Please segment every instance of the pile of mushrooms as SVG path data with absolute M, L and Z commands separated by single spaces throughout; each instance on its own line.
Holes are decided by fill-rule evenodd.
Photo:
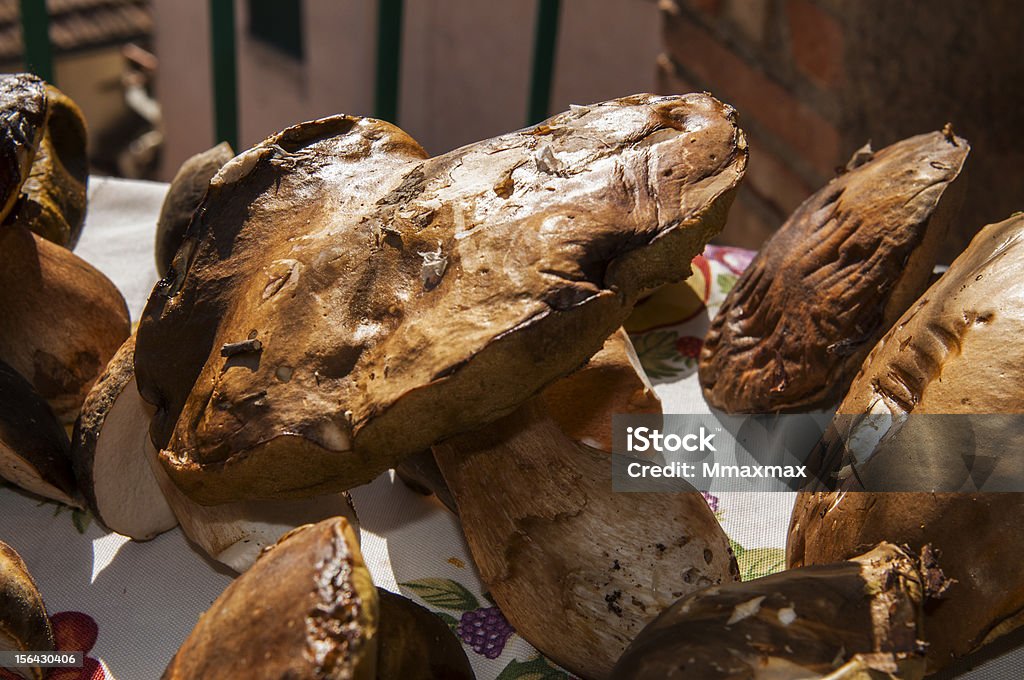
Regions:
M 790 572 L 742 584 L 727 538 L 700 493 L 611 493 L 611 414 L 662 411 L 622 326 L 642 295 L 688 276 L 690 261 L 721 228 L 747 164 L 747 145 L 731 108 L 706 94 L 629 97 L 572 109 L 528 128 L 430 158 L 405 132 L 383 121 L 339 115 L 292 126 L 235 157 L 224 144 L 186 162 L 171 186 L 158 226 L 156 259 L 162 275 L 132 336 L 123 299 L 110 282 L 71 253 L 84 215 L 84 127 L 73 103 L 39 80 L 23 75 L 0 79 L 3 129 L 0 250 L 0 475 L 33 493 L 90 509 L 106 527 L 141 541 L 178 526 L 201 552 L 241 573 L 202 617 L 164 673 L 165 679 L 237 677 L 472 678 L 468 659 L 446 624 L 409 600 L 375 588 L 359 551 L 357 519 L 347 491 L 393 468 L 416 489 L 435 493 L 458 516 L 482 581 L 517 632 L 553 661 L 583 678 L 636 677 L 922 677 L 929 629 L 928 609 L 951 585 L 937 565 L 930 533 L 893 546 L 884 531 L 823 551 L 810 515 L 794 519 Z M 844 174 L 805 204 L 734 295 L 779 302 L 796 289 L 765 274 L 793 234 L 816 234 L 830 253 L 835 240 L 892 250 L 864 286 L 884 286 L 884 312 L 853 323 L 862 333 L 851 346 L 820 332 L 828 379 L 804 385 L 778 408 L 827 402 L 849 379 L 870 345 L 924 286 L 937 243 L 952 214 L 966 143 L 947 130 L 875 153 L 863 149 Z M 729 375 L 729 332 L 757 332 L 736 300 L 724 307 L 701 363 L 708 398 L 753 409 L 789 386 L 787 354 L 775 351 L 779 367 Z M 29 606 L 12 644 L 48 644 L 45 611 L 20 560 L 0 543 L 0 596 Z M 903 241 L 858 225 L 877 215 L 909 225 Z M 899 258 L 914 264 L 896 287 L 886 278 Z M 893 167 L 921 171 L 903 183 L 882 181 Z M 801 507 L 817 512 L 822 498 L 803 498 Z M 979 626 L 971 644 L 994 630 Z M 753 393 L 736 386 L 757 379 Z
M 65 428 L 74 422 L 88 392 L 129 332 L 128 311 L 122 296 L 105 276 L 71 252 L 84 225 L 87 172 L 84 121 L 76 105 L 56 89 L 28 73 L 0 77 L 0 314 L 0 477 L 29 491 L 71 505 L 81 505 L 69 462 L 69 441 Z

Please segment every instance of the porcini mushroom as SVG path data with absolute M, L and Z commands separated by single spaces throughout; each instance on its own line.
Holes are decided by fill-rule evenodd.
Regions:
M 908 310 L 872 350 L 842 404 L 813 461 L 823 482 L 797 495 L 790 526 L 786 560 L 791 567 L 843 560 L 874 541 L 887 540 L 908 544 L 914 550 L 931 543 L 940 554 L 944 572 L 958 583 L 941 603 L 927 610 L 926 627 L 930 673 L 1024 623 L 1024 588 L 1019 564 L 1024 542 L 1019 520 L 1024 514 L 1024 464 L 1020 418 L 1024 408 L 1024 276 L 1024 215 L 985 227 L 936 283 Z M 862 421 L 879 430 L 866 447 L 852 443 Z M 1008 493 L 984 493 L 994 487 Z
M 873 153 L 869 146 L 856 153 L 844 172 L 806 200 L 768 241 L 730 291 L 709 328 L 699 358 L 699 377 L 706 400 L 725 412 L 767 413 L 828 408 L 840 400 L 873 345 L 926 288 L 963 196 L 965 185 L 957 180 L 970 149 L 966 140 L 941 131 L 912 137 Z
M 84 224 L 88 170 L 85 120 L 73 101 L 56 88 L 29 73 L 0 76 L 0 138 L 4 149 L 0 154 L 0 217 L 5 223 L 20 225 L 59 245 L 74 248 Z
M 130 326 L 126 303 L 116 287 L 99 271 L 66 249 L 56 245 L 17 225 L 0 227 L 0 358 L 24 376 L 49 403 L 63 424 L 73 423 L 91 386 L 129 334 Z
M 30 652 L 51 652 L 55 650 L 55 642 L 49 618 L 42 598 L 24 562 L 15 550 L 5 543 L 0 542 L 0 651 Z M 42 680 L 45 671 L 39 666 L 26 666 L 9 669 L 22 677 L 32 680 Z
M 303 678 L 350 678 L 354 680 L 374 680 L 377 676 L 380 615 L 377 592 L 359 550 L 354 534 L 344 518 L 335 518 L 294 530 L 262 555 L 249 571 L 233 581 L 200 619 L 163 674 L 163 680 L 203 680 Z
M 453 434 L 496 420 L 552 381 L 580 366 L 624 320 L 641 290 L 684 276 L 694 255 L 720 227 L 746 164 L 746 145 L 731 108 L 704 94 L 666 97 L 640 95 L 571 110 L 532 127 L 431 158 L 403 132 L 384 122 L 338 115 L 289 128 L 236 157 L 215 176 L 170 270 L 150 298 L 139 331 L 136 365 L 140 391 L 157 408 L 152 433 L 167 473 L 186 494 L 205 505 L 251 498 L 306 496 L 363 484 L 407 456 Z
M 919 558 L 891 544 L 882 543 L 867 553 L 839 563 L 789 570 L 750 581 L 706 588 L 686 596 L 664 611 L 636 637 L 616 666 L 612 677 L 623 680 L 675 678 L 682 680 L 723 680 L 728 677 L 754 680 L 802 680 L 810 677 L 825 680 L 919 679 L 924 676 L 922 629 L 923 605 L 929 598 L 940 596 L 948 583 L 927 551 Z
M 235 154 L 227 142 L 222 142 L 212 148 L 188 158 L 179 169 L 172 180 L 162 205 L 156 228 L 155 251 L 157 270 L 161 275 L 167 272 L 175 254 L 182 242 L 193 214 L 204 196 L 211 180 L 225 163 L 231 160 Z
M 603 451 L 612 452 L 612 414 L 661 414 L 661 403 L 644 373 L 628 335 L 621 327 L 607 339 L 603 347 L 579 370 L 552 384 L 542 392 L 542 399 L 548 412 L 570 438 Z M 408 456 L 396 468 L 396 473 L 412 490 L 425 494 L 433 494 L 451 511 L 457 513 L 456 504 L 430 450 Z
M 22 196 L 11 221 L 28 229 L 53 242 L 71 249 L 76 245 L 85 222 L 88 174 L 88 159 L 86 151 L 86 126 L 81 112 L 73 101 L 53 86 L 46 85 L 47 118 L 44 133 L 39 143 L 29 174 L 21 188 Z
M 32 493 L 73 506 L 78 506 L 69 456 L 69 444 L 67 434 L 46 402 L 18 372 L 0 360 L 0 477 Z
M 241 573 L 251 565 L 261 550 L 295 527 L 337 515 L 345 516 L 356 532 L 358 525 L 348 494 L 338 493 L 304 499 L 242 502 L 215 506 L 199 506 L 174 486 L 156 460 L 156 452 L 149 438 L 149 423 L 154 409 L 139 396 L 134 377 L 134 335 L 121 347 L 87 397 L 73 437 L 72 456 L 79 485 L 95 516 L 109 529 L 138 540 L 147 540 L 180 524 L 184 533 L 196 546 L 212 558 Z
M 147 540 L 176 526 L 177 521 L 158 484 L 146 452 L 148 429 L 152 408 L 139 396 L 134 377 L 134 358 L 135 338 L 134 334 L 119 349 L 85 399 L 72 439 L 72 460 L 79 485 L 93 515 L 109 529 L 137 540 Z
M 610 453 L 582 443 L 609 444 L 612 414 L 649 412 L 651 403 L 660 406 L 634 359 L 628 339 L 621 330 L 584 370 L 560 382 L 512 414 L 476 432 L 464 434 L 434 445 L 434 456 L 456 504 L 467 542 L 483 581 L 508 621 L 522 637 L 567 670 L 586 678 L 607 678 L 622 651 L 648 621 L 679 597 L 694 590 L 735 580 L 739 573 L 726 536 L 704 498 L 694 491 L 679 493 L 613 492 Z M 587 413 L 586 418 L 564 420 L 575 402 Z

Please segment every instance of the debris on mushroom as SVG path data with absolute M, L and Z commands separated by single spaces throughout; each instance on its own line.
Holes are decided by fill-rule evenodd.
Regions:
M 7 224 L 15 224 L 28 229 L 53 242 L 71 249 L 77 243 L 85 218 L 88 171 L 85 122 L 81 112 L 73 101 L 56 88 L 28 73 L 0 76 L 0 138 L 5 139 L 0 157 L 4 179 L 0 184 L 0 217 Z
M 958 179 L 970 148 L 966 140 L 935 132 L 909 138 L 876 152 L 858 151 L 845 171 L 805 201 L 764 246 L 728 294 L 706 335 L 699 361 L 699 377 L 707 402 L 726 412 L 767 413 L 827 408 L 840 400 L 873 345 L 926 288 L 964 194 L 965 184 Z
M 23 560 L 14 549 L 5 543 L 0 542 L 0 650 L 22 652 L 55 652 L 55 641 L 49 618 L 42 598 Z M 38 666 L 9 668 L 9 670 L 28 680 L 41 680 L 45 677 L 44 669 Z
M 73 423 L 90 388 L 129 334 L 130 326 L 126 303 L 118 290 L 103 274 L 69 251 L 19 226 L 9 225 L 0 230 L 0 358 L 24 376 L 49 403 L 63 424 Z
M 625 647 L 647 622 L 681 596 L 701 588 L 733 582 L 739 575 L 727 538 L 703 497 L 697 493 L 612 493 L 612 462 L 608 453 L 582 444 L 564 431 L 541 396 L 529 402 L 514 413 L 478 431 L 454 437 L 434 446 L 435 459 L 456 502 L 465 537 L 483 582 L 516 632 L 562 667 L 585 678 L 606 678 Z M 629 395 L 635 388 L 623 380 Z M 608 403 L 622 403 L 614 396 Z M 601 411 L 609 419 L 612 411 Z
M 156 459 L 156 452 L 149 439 L 149 423 L 154 409 L 138 395 L 133 368 L 135 339 L 133 335 L 115 355 L 87 398 L 73 436 L 72 456 L 79 485 L 93 513 L 107 528 L 137 540 L 147 540 L 180 524 L 183 531 L 193 544 L 212 558 L 239 572 L 247 570 L 264 547 L 272 545 L 284 534 L 298 526 L 335 516 L 345 516 L 354 530 L 358 529 L 354 510 L 346 492 L 317 496 L 308 499 L 242 502 L 216 506 L 201 506 L 190 500 L 173 485 Z
M 935 671 L 1024 623 L 1024 590 L 1019 562 L 1024 545 L 1019 519 L 1024 513 L 1024 493 L 1019 492 L 1024 479 L 1019 413 L 1024 412 L 1024 342 L 1024 214 L 981 229 L 969 246 L 874 347 L 841 405 L 812 462 L 818 478 L 829 483 L 798 493 L 789 528 L 787 563 L 793 567 L 844 560 L 875 541 L 888 540 L 918 548 L 930 543 L 941 556 L 943 571 L 957 583 L 942 603 L 926 611 L 929 671 Z M 864 448 L 853 462 L 843 453 L 854 440 L 862 413 L 901 424 L 896 436 L 861 438 Z M 975 484 L 975 473 L 981 471 L 1008 493 L 985 493 L 987 486 Z M 858 473 L 835 478 L 853 463 Z M 960 492 L 925 492 L 957 488 Z
M 4 362 L 0 361 L 0 477 L 32 493 L 73 506 L 78 506 L 70 461 L 68 436 L 46 402 L 21 375 Z
M 746 144 L 732 109 L 705 94 L 663 97 L 639 95 L 595 105 L 585 112 L 559 114 L 545 123 L 430 158 L 405 133 L 384 122 L 338 115 L 289 128 L 227 164 L 214 179 L 188 230 L 195 246 L 176 279 L 153 291 L 139 329 L 136 368 L 141 394 L 158 409 L 151 431 L 167 473 L 186 494 L 205 504 L 256 498 L 306 496 L 360 485 L 434 442 L 501 417 L 554 380 L 579 367 L 624 320 L 641 290 L 685 276 L 692 258 L 721 227 L 746 163 Z M 255 327 L 263 347 L 258 356 L 222 357 L 219 349 Z M 564 170 L 552 176 L 525 162 L 542 146 L 566 161 Z M 422 253 L 440 253 L 446 262 L 436 287 L 424 290 Z M 514 167 L 515 200 L 501 198 L 491 188 Z M 284 285 L 260 275 L 285 261 L 295 262 Z M 398 234 L 376 239 L 368 225 L 388 224 Z M 280 148 L 290 155 L 288 164 L 272 163 Z M 294 370 L 289 381 L 277 379 L 282 365 Z M 467 228 L 457 239 L 455 213 Z M 228 169 L 246 157 L 244 172 Z
M 378 588 L 380 616 L 379 621 L 379 652 L 376 677 L 382 680 L 390 679 L 413 680 L 474 680 L 474 675 L 463 646 L 446 623 L 436 615 L 403 596 Z
M 923 605 L 938 593 L 928 585 L 943 587 L 948 583 L 927 554 L 917 557 L 891 544 L 881 543 L 869 552 L 844 562 L 785 571 L 750 581 L 706 588 L 685 596 L 664 611 L 637 635 L 616 665 L 612 677 L 625 680 L 674 678 L 700 680 L 743 677 L 753 680 L 800 680 L 811 677 L 826 680 L 864 680 L 896 677 L 911 680 L 924 676 Z
M 372 680 L 377 677 L 380 617 L 378 592 L 365 565 L 352 530 L 344 518 L 335 518 L 293 530 L 261 555 L 252 568 L 233 581 L 202 616 L 161 677 L 165 680 L 275 679 L 280 678 L 351 678 L 355 680 Z
M 72 457 L 76 479 L 91 512 L 107 528 L 137 540 L 147 540 L 175 527 L 178 523 L 157 482 L 146 451 L 152 407 L 140 398 L 136 385 L 133 368 L 135 340 L 134 334 L 119 349 L 86 398 L 72 437 Z
M 222 142 L 212 148 L 191 157 L 185 161 L 174 176 L 162 205 L 156 228 L 155 253 L 157 271 L 162 275 L 166 273 L 170 267 L 175 254 L 182 242 L 194 212 L 203 199 L 211 180 L 224 165 L 234 157 L 234 153 L 228 143 Z

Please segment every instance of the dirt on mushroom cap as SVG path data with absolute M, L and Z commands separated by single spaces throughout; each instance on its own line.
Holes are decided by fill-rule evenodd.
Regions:
M 552 381 L 579 366 L 624 319 L 641 289 L 684 276 L 690 260 L 720 227 L 746 164 L 746 145 L 731 108 L 706 95 L 663 97 L 639 95 L 561 114 L 544 123 L 431 159 L 402 131 L 379 121 L 337 117 L 293 127 L 223 166 L 193 221 L 177 266 L 151 296 L 140 330 L 136 368 L 143 396 L 158 407 L 153 433 L 168 472 L 191 497 L 207 503 L 254 497 L 303 495 L 365 483 L 403 457 L 449 435 L 496 419 Z M 254 335 L 262 351 L 221 358 L 220 347 Z

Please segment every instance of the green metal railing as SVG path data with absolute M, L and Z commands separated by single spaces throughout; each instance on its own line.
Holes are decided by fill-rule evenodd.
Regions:
M 209 0 L 212 87 L 213 91 L 215 142 L 227 141 L 238 150 L 238 99 L 235 0 Z M 378 14 L 374 108 L 375 117 L 398 123 L 403 15 L 404 0 L 378 0 Z M 548 117 L 555 62 L 561 0 L 537 0 L 537 8 L 526 124 L 532 124 Z M 54 75 L 51 43 L 49 39 L 49 21 L 45 0 L 20 0 L 21 17 L 26 69 L 53 83 Z
M 46 6 L 45 0 L 20 0 L 20 9 L 23 43 L 25 69 L 51 83 L 55 82 L 51 46 L 49 36 L 49 17 Z

